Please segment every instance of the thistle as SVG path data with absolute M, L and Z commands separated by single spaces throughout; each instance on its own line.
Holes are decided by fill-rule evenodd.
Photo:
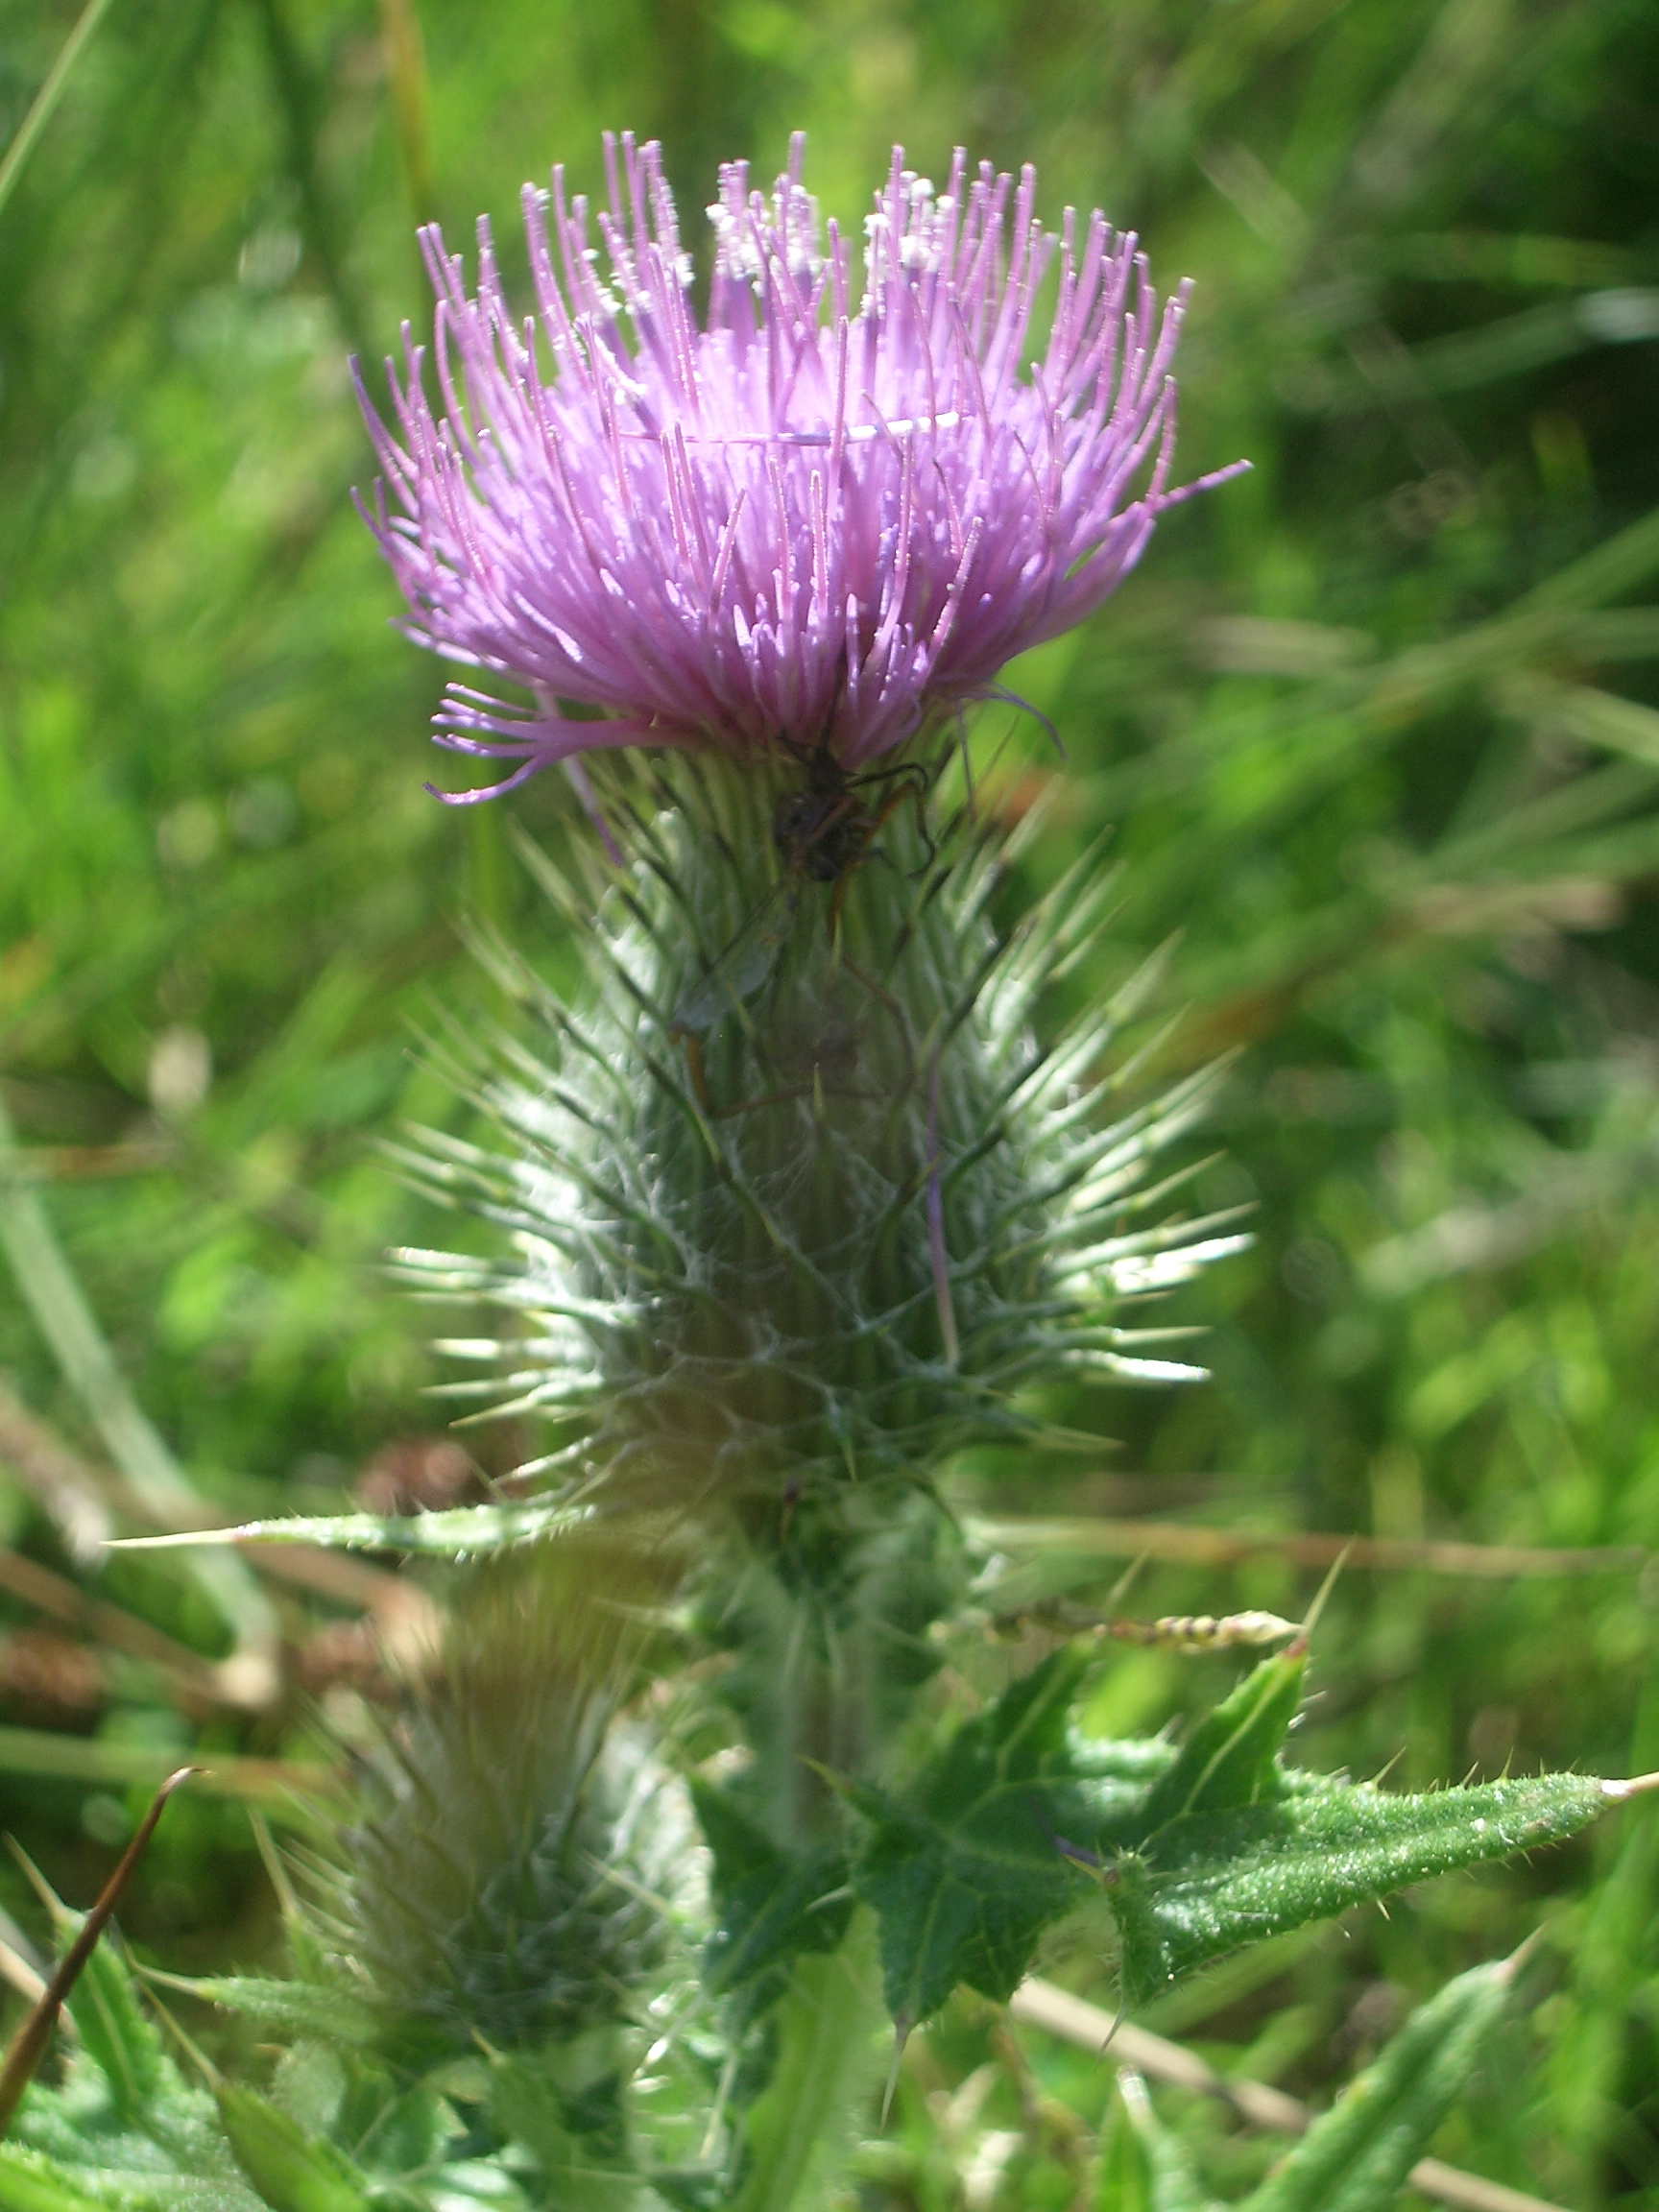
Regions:
M 867 226 L 866 286 L 854 311 L 848 247 L 831 224 L 826 249 L 801 180 L 801 140 L 768 204 L 734 165 L 722 173 L 709 326 L 698 331 L 657 149 L 609 142 L 608 287 L 555 171 L 553 246 L 540 196 L 525 200 L 540 320 L 520 332 L 503 304 L 485 230 L 476 299 L 428 231 L 445 420 L 432 417 L 415 351 L 395 394 L 403 445 L 373 425 L 401 516 L 373 522 L 424 643 L 524 685 L 538 701 L 528 720 L 452 690 L 440 741 L 541 764 L 638 743 L 665 749 L 653 768 L 582 776 L 613 869 L 550 884 L 578 928 L 595 986 L 588 1003 L 547 1012 L 551 1053 L 479 1084 L 509 1140 L 497 1157 L 453 1150 L 451 1182 L 472 1184 L 516 1235 L 512 1271 L 437 1265 L 452 1286 L 477 1286 L 522 1316 L 511 1401 L 582 1431 L 543 1467 L 576 1501 L 733 1518 L 759 1546 L 815 1542 L 820 1503 L 854 1487 L 922 1485 L 959 1445 L 1029 1432 L 1015 1400 L 1022 1384 L 1083 1365 L 1135 1377 L 1192 1371 L 1145 1361 L 1114 1307 L 1197 1263 L 1149 1258 L 1192 1237 L 1147 1221 L 1142 1165 L 1160 1139 L 1191 1118 L 1201 1086 L 1102 1128 L 1103 1054 L 1123 1005 L 1097 1008 L 1042 1050 L 1031 1019 L 1049 980 L 1092 947 L 1104 895 L 1087 868 L 1003 939 L 991 923 L 1000 842 L 967 792 L 940 806 L 946 733 L 1012 654 L 1079 618 L 1121 579 L 1169 503 L 1178 300 L 1159 314 L 1133 241 L 1066 215 L 1054 317 L 1042 365 L 1020 370 L 1052 241 L 1036 224 L 1033 187 L 955 161 L 944 195 L 895 161 Z
M 609 143 L 608 286 L 556 171 L 551 243 L 541 199 L 525 202 L 539 318 L 520 331 L 504 306 L 484 230 L 476 297 L 429 231 L 441 421 L 426 403 L 418 351 L 392 385 L 401 441 L 373 422 L 398 516 L 371 517 L 424 643 L 529 690 L 530 709 L 453 686 L 437 722 L 441 743 L 518 763 L 503 785 L 565 758 L 599 830 L 569 875 L 537 864 L 585 952 L 591 989 L 569 1007 L 538 991 L 542 1039 L 468 1075 L 505 1140 L 492 1150 L 434 1140 L 428 1177 L 482 1205 L 513 1237 L 510 1264 L 405 1254 L 430 1286 L 481 1294 L 512 1313 L 480 1396 L 551 1423 L 547 1449 L 518 1473 L 566 1504 L 696 1540 L 705 1630 L 745 1650 L 726 1687 L 758 1764 L 746 1789 L 781 1842 L 822 1838 L 839 1817 L 802 1764 L 884 1772 L 915 1682 L 936 1660 L 923 1633 L 962 1590 L 961 1550 L 934 1500 L 940 1468 L 962 1446 L 1038 1436 L 1030 1386 L 1082 1370 L 1139 1380 L 1196 1372 L 1154 1357 L 1119 1306 L 1178 1280 L 1229 1240 L 1157 1220 L 1146 1162 L 1200 1107 L 1204 1079 L 1112 1122 L 1106 1055 L 1133 991 L 1039 1046 L 1033 1020 L 1050 982 L 1095 946 L 1107 892 L 1088 863 L 1008 934 L 995 925 L 1005 841 L 952 756 L 966 704 L 994 695 L 1001 662 L 1098 605 L 1137 559 L 1170 491 L 1179 300 L 1159 310 L 1133 242 L 1068 214 L 1057 243 L 1035 221 L 1034 186 L 955 163 L 944 195 L 895 160 L 868 225 L 862 300 L 834 225 L 822 247 L 796 144 L 769 203 L 723 171 L 708 325 L 699 331 L 657 150 Z M 1058 244 L 1057 301 L 1042 363 L 1022 372 L 1039 285 Z
M 317 1935 L 338 1979 L 381 2021 L 381 2045 L 402 2064 L 488 2046 L 505 2052 L 563 2043 L 630 2024 L 638 1993 L 661 1964 L 671 1941 L 671 1908 L 688 1899 L 688 1811 L 647 1756 L 638 1734 L 613 1725 L 631 1687 L 632 1653 L 616 1609 L 595 1599 L 610 1563 L 589 1551 L 579 1561 L 541 1551 L 488 1564 L 455 1596 L 442 1660 L 371 1747 L 363 1809 L 333 1864 L 318 1863 Z

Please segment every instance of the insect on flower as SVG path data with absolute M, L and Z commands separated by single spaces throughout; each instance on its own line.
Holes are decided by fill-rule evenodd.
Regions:
M 773 841 L 785 872 L 723 952 L 702 985 L 676 1012 L 675 1028 L 687 1031 L 706 1030 L 720 1015 L 759 989 L 793 921 L 805 881 L 833 885 L 829 917 L 831 940 L 835 939 L 851 873 L 873 851 L 878 831 L 907 796 L 915 804 L 918 831 L 930 862 L 935 850 L 923 808 L 933 772 L 917 759 L 891 767 L 850 774 L 830 752 L 827 727 L 810 752 L 803 751 L 782 732 L 776 743 L 807 771 L 803 786 L 779 798 L 772 818 Z M 890 794 L 876 806 L 866 805 L 864 795 L 890 786 Z
M 850 774 L 830 753 L 827 732 L 811 754 L 804 756 L 781 735 L 778 741 L 807 768 L 805 787 L 780 798 L 773 816 L 773 840 L 786 863 L 812 880 L 835 885 L 830 921 L 837 921 L 850 873 L 871 851 L 879 829 L 907 796 L 916 805 L 919 832 L 932 853 L 922 805 L 932 780 L 921 761 L 907 761 L 892 767 Z M 893 793 L 875 809 L 865 805 L 862 793 L 892 784 Z
M 763 987 L 792 928 L 805 886 L 810 881 L 832 887 L 826 920 L 840 964 L 903 1024 L 903 1016 L 886 990 L 854 962 L 839 945 L 840 919 L 851 875 L 867 857 L 886 858 L 875 842 L 886 821 L 908 799 L 915 807 L 918 833 L 930 865 L 935 851 L 924 809 L 933 772 L 919 759 L 851 774 L 830 751 L 828 725 L 809 753 L 780 733 L 777 742 L 806 770 L 804 784 L 780 796 L 774 809 L 771 835 L 784 871 L 697 985 L 676 1008 L 670 1032 L 685 1044 L 694 1090 L 704 1110 L 719 1118 L 749 1107 L 714 1107 L 702 1067 L 700 1036 Z

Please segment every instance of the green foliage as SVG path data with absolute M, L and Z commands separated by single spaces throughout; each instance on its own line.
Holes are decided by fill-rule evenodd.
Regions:
M 1511 1994 L 1512 1966 L 1480 1966 L 1459 1977 L 1415 2012 L 1378 2058 L 1241 2202 L 1239 2212 L 1388 2212 L 1477 2067 Z M 1099 2212 L 1207 2212 L 1208 2200 L 1189 2153 L 1179 2137 L 1160 2122 L 1140 2078 L 1125 2071 L 1104 2132 L 1099 2179 Z
M 219 2093 L 218 2105 L 226 2134 L 241 2166 L 272 2212 L 367 2212 L 371 2201 L 366 2177 L 325 2140 L 308 2134 L 292 2119 L 252 2089 L 229 2084 Z
M 1386 2212 L 1463 2088 L 1509 1995 L 1510 1970 L 1506 1965 L 1487 1965 L 1461 1975 L 1414 2014 L 1378 2061 L 1354 2083 L 1334 2109 L 1322 2117 L 1263 2185 L 1247 2200 L 1248 2212 Z
M 40 2155 L 0 2144 L 0 2203 L 7 2212 L 108 2212 L 109 2198 L 89 2196 L 70 2176 Z M 124 2195 L 124 2212 L 162 2212 L 164 2200 L 159 2190 Z
M 559 1536 L 582 1526 L 589 1513 L 544 1500 L 520 1504 L 497 1503 L 432 1511 L 414 1516 L 357 1513 L 242 1523 L 233 1527 L 176 1536 L 128 1539 L 123 1548 L 139 1551 L 190 1549 L 212 1544 L 288 1543 L 463 1560 Z
M 105 1933 L 70 1996 L 70 2008 L 80 2044 L 58 2087 L 33 2082 L 15 2120 L 12 2141 L 0 2147 L 0 2203 L 22 2212 L 78 2212 L 86 2201 L 116 2206 L 123 2212 L 253 2212 L 261 2200 L 249 2190 L 208 2094 L 188 2084 L 163 2045 L 156 2023 L 147 2013 L 131 1970 Z
M 1122 1970 L 1127 2000 L 1141 2004 L 1176 1977 L 1244 1943 L 1261 1940 L 1420 1881 L 1566 1839 L 1599 1815 L 1606 1801 L 1599 1782 L 1576 1776 L 1553 1776 L 1415 1795 L 1394 1795 L 1364 1787 L 1316 1781 L 1299 1791 L 1284 1790 L 1278 1803 L 1186 1816 L 1152 1833 L 1141 1852 L 1118 1863 L 1113 1901 L 1123 1941 Z
M 1299 1637 L 1288 1648 L 1262 1662 L 1192 1731 L 1172 1765 L 1152 1783 L 1142 1815 L 1147 1834 L 1157 1836 L 1175 1820 L 1251 1806 L 1280 1794 L 1279 1755 L 1301 1702 L 1307 1661 L 1306 1642 Z
M 636 2055 L 601 2036 L 489 2059 L 481 2080 L 459 2084 L 468 2103 L 487 2116 L 489 2133 L 480 2144 L 446 2095 L 455 2070 L 412 2082 L 350 2050 L 365 2038 L 321 2011 L 325 1995 L 352 2022 L 332 1992 L 288 1987 L 286 2007 L 273 2007 L 269 1985 L 230 1980 L 202 1992 L 299 2037 L 284 2054 L 268 2095 L 246 2083 L 216 2081 L 212 2095 L 188 2086 L 162 2046 L 132 1975 L 106 1939 L 78 1987 L 81 2047 L 59 2086 L 33 2085 L 18 2117 L 17 2140 L 0 2146 L 0 2205 L 12 2212 L 430 2212 L 463 2203 L 571 2205 L 581 2212 L 612 2212 L 637 2201 L 639 2185 L 629 2163 L 622 2093 Z M 533 2172 L 545 2193 L 525 2199 L 507 2176 Z M 307 1993 L 318 2001 L 303 2018 L 297 2000 Z
M 131 1975 L 108 1940 L 100 1940 L 70 1993 L 67 2008 L 87 2057 L 103 2074 L 113 2111 L 123 2122 L 131 2123 L 176 2086 L 176 2077 L 163 2050 L 158 2030 L 142 2008 Z
M 504 2137 L 525 2147 L 540 2167 L 552 2201 L 592 2212 L 613 2212 L 638 2200 L 638 2180 L 631 2166 L 622 2130 L 617 2078 L 608 2070 L 583 2085 L 586 2095 L 573 2094 L 567 2072 L 563 2085 L 543 2054 L 539 2059 L 506 2058 L 492 2068 L 491 2114 Z
M 998 2000 L 1007 1999 L 1027 1969 L 1040 1936 L 1074 1901 L 1075 1876 L 1064 1836 L 1081 1826 L 1082 1804 L 1072 1783 L 1068 1726 L 1070 1708 L 1092 1653 L 1075 1645 L 1055 1653 L 1001 1697 L 989 1712 L 966 1723 L 901 1804 L 867 1787 L 854 1798 L 871 1826 L 854 1864 L 854 1883 L 879 1916 L 887 2004 L 902 2033 L 932 2014 L 961 1981 Z
M 744 1996 L 750 2004 L 764 2004 L 777 1994 L 777 1977 L 799 1954 L 836 1950 L 846 1933 L 853 1907 L 847 1854 L 831 1844 L 803 1855 L 780 1850 L 731 1796 L 703 1784 L 693 1789 L 695 1815 L 712 1855 L 715 1925 L 705 1950 L 704 1978 L 712 1994 Z
M 1165 1770 L 1126 1790 L 1113 1777 L 1104 1803 L 1093 1797 L 1074 1756 L 1070 1714 L 1095 1651 L 1081 1640 L 1057 1651 L 957 1733 L 899 1803 L 867 1786 L 849 1791 L 870 1829 L 854 1861 L 854 1885 L 879 1917 L 887 2003 L 902 2033 L 933 2014 L 959 1983 L 1005 2000 L 1031 1967 L 1041 1936 L 1078 1902 L 1085 1867 L 1102 1884 L 1120 1936 L 1123 2001 L 1139 2007 L 1177 1978 L 1246 1942 L 1260 1941 L 1428 1878 L 1567 1838 L 1596 1818 L 1607 1801 L 1599 1781 L 1566 1775 L 1405 1796 L 1283 1768 L 1277 1757 L 1295 1710 L 1306 1658 L 1301 1648 L 1266 1660 L 1203 1720 Z
M 880 2009 L 872 1935 L 867 1916 L 855 1916 L 847 1938 L 834 1953 L 797 1956 L 775 2017 L 776 2046 L 767 2080 L 744 2116 L 730 2200 L 733 2212 L 775 2212 L 795 2202 L 812 2203 L 830 2186 L 846 2152 L 864 2130 L 868 2101 L 881 2067 Z
M 1184 2145 L 1160 2124 L 1139 2078 L 1126 2070 L 1118 2076 L 1118 2094 L 1110 2107 L 1102 2148 L 1097 2212 L 1209 2212 L 1209 2205 Z
M 243 1976 L 182 1977 L 156 1974 L 152 1980 L 291 2038 L 321 2037 L 336 2048 L 372 2044 L 381 2025 L 373 2008 L 365 2006 L 342 1988 L 306 1980 Z

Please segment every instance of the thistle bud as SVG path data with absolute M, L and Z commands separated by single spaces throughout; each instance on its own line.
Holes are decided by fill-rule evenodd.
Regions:
M 631 2020 L 649 1993 L 670 1937 L 661 1904 L 685 1893 L 689 1825 L 682 1801 L 616 1714 L 628 1687 L 628 1657 L 613 1616 L 578 1586 L 593 1563 L 541 1553 L 491 1561 L 469 1573 L 457 1592 L 441 1665 L 413 1691 L 401 1719 L 381 1729 L 370 1754 L 363 1813 L 342 1839 L 318 1914 L 325 1942 L 341 1971 L 384 2019 L 390 2055 L 415 2064 L 486 2044 L 496 2052 L 572 2045 Z

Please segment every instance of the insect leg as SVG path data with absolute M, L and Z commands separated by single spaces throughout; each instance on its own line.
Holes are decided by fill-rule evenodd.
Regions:
M 709 1088 L 699 1037 L 694 1030 L 677 1027 L 669 1033 L 681 1042 L 685 1048 L 689 1082 L 696 1100 L 706 1116 L 713 1119 L 719 1116 Z
M 919 762 L 911 762 L 890 771 L 874 772 L 868 781 L 900 780 L 898 789 L 888 796 L 870 818 L 865 842 L 866 850 L 887 821 L 908 797 L 914 805 L 918 833 L 926 850 L 926 856 L 921 868 L 912 873 L 918 877 L 927 874 L 937 856 L 937 846 L 927 827 L 924 804 L 932 784 L 926 769 Z

